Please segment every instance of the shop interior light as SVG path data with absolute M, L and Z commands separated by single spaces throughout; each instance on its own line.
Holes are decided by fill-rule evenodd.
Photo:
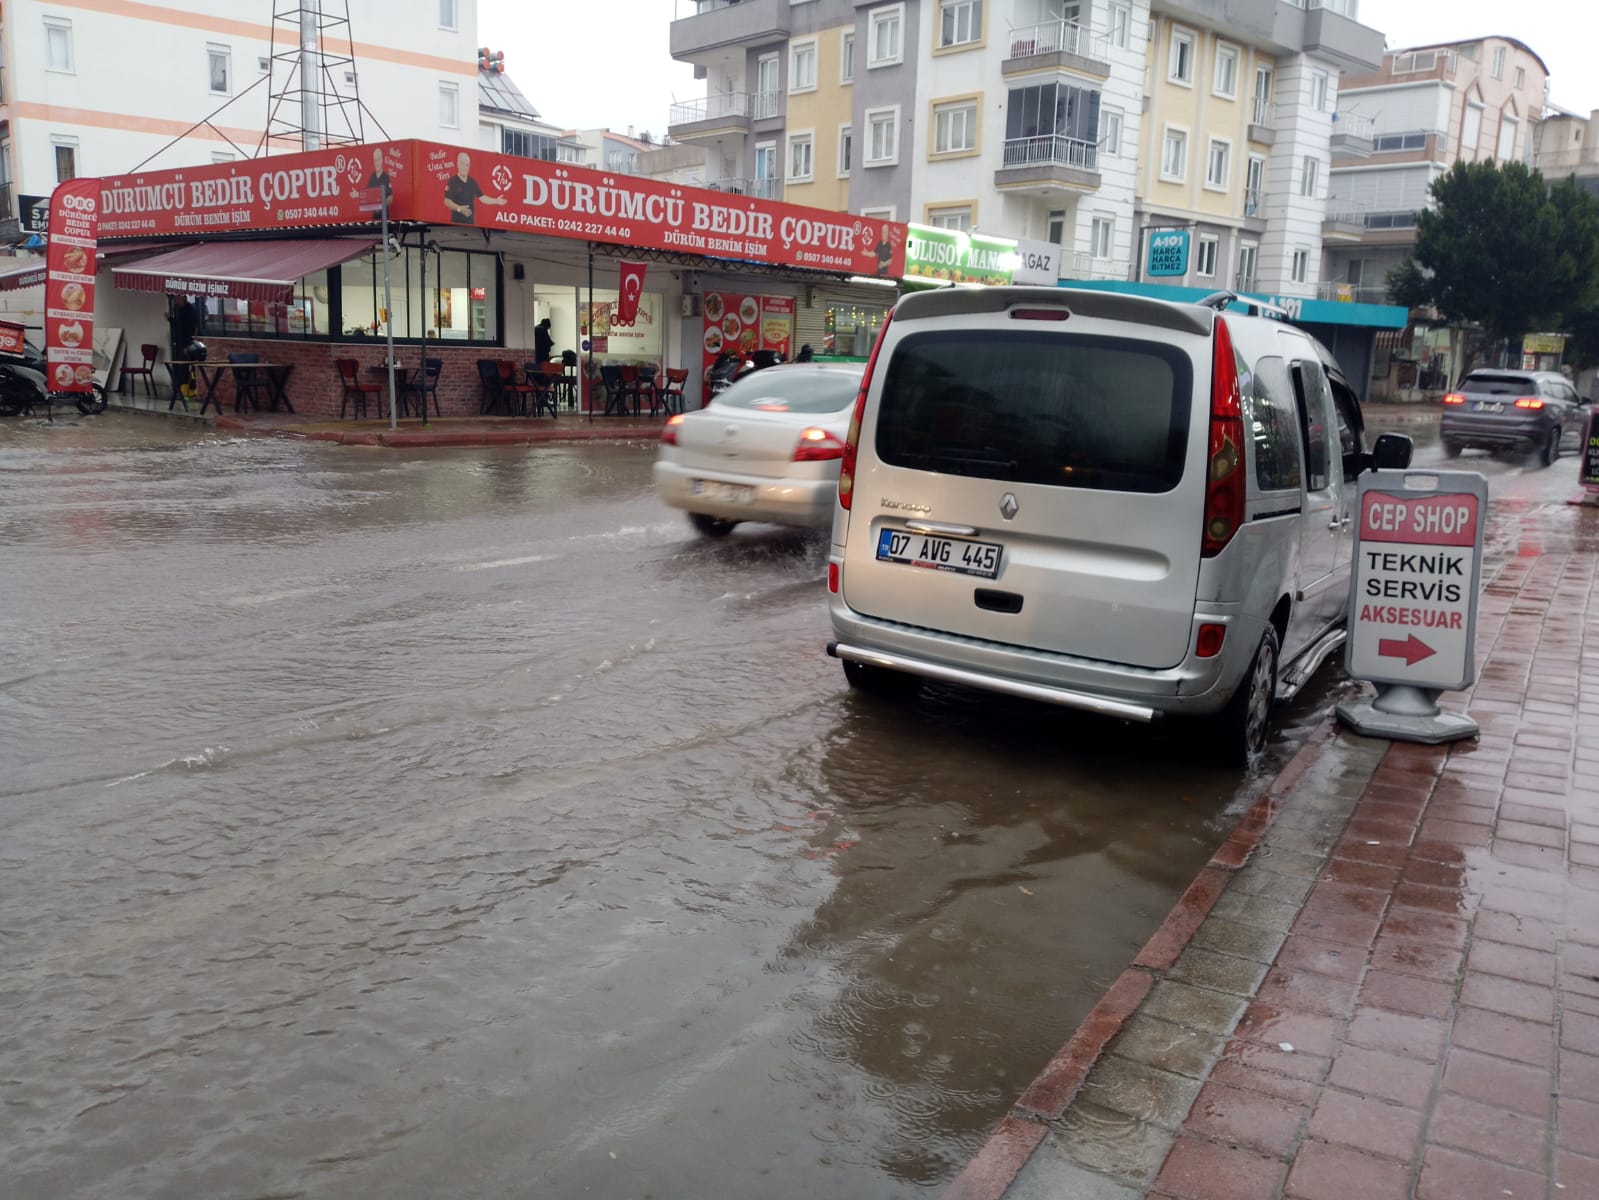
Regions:
M 849 277 L 849 282 L 853 283 L 883 286 L 892 288 L 897 286 L 897 281 L 885 278 L 858 275 Z

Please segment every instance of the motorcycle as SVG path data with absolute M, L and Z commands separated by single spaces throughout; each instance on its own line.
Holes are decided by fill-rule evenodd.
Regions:
M 88 415 L 102 413 L 108 405 L 104 385 L 97 380 L 89 393 L 51 392 L 47 386 L 47 364 L 45 355 L 30 339 L 24 338 L 22 353 L 0 352 L 0 416 L 31 415 L 42 405 L 47 415 L 53 415 L 53 405 L 73 401 L 81 414 Z

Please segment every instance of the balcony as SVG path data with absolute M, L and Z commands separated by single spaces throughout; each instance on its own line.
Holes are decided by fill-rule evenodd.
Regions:
M 1380 67 L 1384 59 L 1385 38 L 1382 33 L 1330 7 L 1312 5 L 1305 15 L 1303 43 L 1303 50 L 1333 60 L 1345 71 L 1372 71 Z
M 777 92 L 744 93 L 732 92 L 712 95 L 691 101 L 675 104 L 671 107 L 668 126 L 669 135 L 676 141 L 717 140 L 740 137 L 751 132 L 755 122 L 782 117 L 782 94 Z
M 720 52 L 783 42 L 788 39 L 791 25 L 791 0 L 697 0 L 692 14 L 672 21 L 669 28 L 669 49 L 674 60 L 693 61 L 701 57 L 714 57 Z
M 1243 211 L 1245 228 L 1253 232 L 1264 232 L 1266 225 L 1266 213 L 1269 199 L 1261 188 L 1252 189 L 1245 187 Z
M 733 195 L 740 195 L 771 199 L 780 198 L 780 182 L 774 178 L 722 178 L 708 181 L 701 185 L 707 189 Z
M 1014 30 L 1008 36 L 1008 46 L 1001 70 L 1005 75 L 1055 68 L 1103 80 L 1109 78 L 1108 43 L 1105 36 L 1093 34 L 1088 28 L 1073 22 L 1055 21 Z
M 1063 256 L 1062 278 L 1076 280 L 1127 281 L 1131 276 L 1129 261 L 1112 258 L 1099 258 L 1089 252 L 1077 251 L 1072 254 L 1070 268 L 1066 267 Z
M 1329 147 L 1334 156 L 1352 158 L 1366 158 L 1373 152 L 1374 124 L 1373 118 L 1354 113 L 1336 112 Z
M 995 187 L 1001 189 L 1034 188 L 1044 191 L 1056 190 L 1073 193 L 1096 192 L 1102 182 L 1097 167 L 1098 143 L 1057 135 L 1043 135 L 1033 137 L 1009 139 L 1004 143 L 1002 166 L 995 174 Z
M 1253 105 L 1251 119 L 1247 129 L 1247 138 L 1251 142 L 1271 147 L 1275 142 L 1275 108 L 1272 103 L 1256 100 Z
M 1317 287 L 1317 298 L 1322 300 L 1349 303 L 1384 304 L 1391 303 L 1385 286 L 1372 286 L 1350 283 L 1321 282 Z
M 1321 229 L 1324 244 L 1331 242 L 1358 242 L 1364 236 L 1366 229 L 1364 209 L 1335 201 L 1323 217 Z

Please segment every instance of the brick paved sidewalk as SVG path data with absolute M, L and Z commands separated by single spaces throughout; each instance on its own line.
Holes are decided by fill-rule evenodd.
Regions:
M 1599 587 L 1592 550 L 1549 553 L 1534 535 L 1486 588 L 1479 615 L 1479 681 L 1472 693 L 1450 698 L 1482 724 L 1481 740 L 1434 748 L 1369 740 L 1328 729 L 1302 750 L 1207 867 L 1159 931 L 946 1194 L 946 1200 L 1124 1200 L 1145 1195 L 1193 1200 L 1250 1200 L 1255 1197 L 1349 1200 L 1599 1197 Z

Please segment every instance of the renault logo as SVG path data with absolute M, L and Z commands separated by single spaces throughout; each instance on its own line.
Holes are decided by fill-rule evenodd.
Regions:
M 1019 504 L 1014 494 L 1006 493 L 1002 498 L 999 504 L 999 509 L 1003 518 L 1008 521 L 1014 519 L 1019 511 Z

